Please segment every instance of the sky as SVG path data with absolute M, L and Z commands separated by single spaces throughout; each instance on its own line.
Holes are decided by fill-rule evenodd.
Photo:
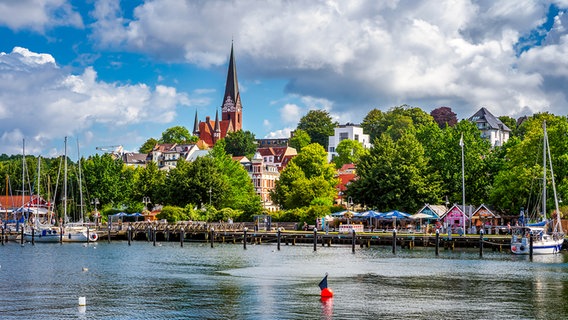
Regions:
M 149 138 L 159 139 L 166 128 L 183 125 L 191 131 L 196 111 L 201 122 L 221 109 L 231 44 L 234 48 L 243 109 L 243 129 L 250 131 L 258 138 L 287 137 L 309 110 L 324 109 L 340 124 L 361 122 L 369 111 L 376 108 L 385 111 L 404 104 L 429 111 L 442 106 L 449 106 L 460 119 L 468 118 L 483 106 L 496 116 L 518 117 L 546 111 L 559 115 L 568 115 L 568 0 L 550 1 L 476 1 L 442 0 L 432 1 L 376 0 L 275 0 L 191 1 L 169 0 L 17 0 L 2 0 L 0 4 L 0 154 L 21 154 L 24 138 L 26 153 L 46 157 L 56 157 L 64 153 L 64 138 L 68 137 L 67 154 L 72 158 L 104 152 L 96 148 L 122 145 L 125 150 L 135 152 Z

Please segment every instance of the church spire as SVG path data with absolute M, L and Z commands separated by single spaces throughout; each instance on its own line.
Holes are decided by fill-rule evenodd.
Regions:
M 199 123 L 198 118 L 197 111 L 196 109 L 195 116 L 193 131 L 193 134 L 197 136 L 199 136 Z
M 225 93 L 223 97 L 222 112 L 222 120 L 228 120 L 231 122 L 233 130 L 237 131 L 242 129 L 242 108 L 240 94 L 238 86 L 237 74 L 234 53 L 233 44 L 231 44 L 231 50 L 225 90 Z

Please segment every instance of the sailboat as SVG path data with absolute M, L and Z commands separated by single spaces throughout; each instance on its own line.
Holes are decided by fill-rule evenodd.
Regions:
M 511 249 L 512 253 L 520 255 L 530 253 L 531 238 L 533 254 L 554 254 L 559 253 L 564 242 L 564 234 L 560 219 L 560 213 L 554 177 L 546 127 L 546 122 L 543 122 L 543 184 L 541 222 L 531 224 L 525 224 L 525 218 L 522 219 L 524 225 L 514 228 L 511 243 Z M 550 170 L 555 206 L 555 214 L 551 220 L 546 220 L 547 172 L 548 167 Z M 520 216 L 523 217 L 523 211 Z
M 65 155 L 64 159 L 65 163 L 64 168 L 64 191 L 63 198 L 64 214 L 65 224 L 63 228 L 63 233 L 62 242 L 94 242 L 98 240 L 98 236 L 95 230 L 91 230 L 88 225 L 84 223 L 83 218 L 83 203 L 81 182 L 80 180 L 79 186 L 80 190 L 81 208 L 81 221 L 72 223 L 68 221 L 67 208 L 67 172 L 68 168 L 67 163 L 67 137 L 65 137 Z M 79 160 L 79 170 L 80 170 L 80 158 Z M 79 178 L 81 178 L 81 173 L 79 172 Z
M 29 215 L 28 224 L 24 229 L 24 240 L 28 242 L 44 242 L 54 243 L 60 241 L 60 234 L 59 229 L 52 224 L 49 215 L 49 210 L 43 204 L 39 195 L 41 157 L 38 157 L 37 182 L 37 194 L 34 196 L 30 196 L 30 200 L 26 205 L 23 195 L 22 202 L 22 214 L 24 214 L 26 207 Z M 25 140 L 23 151 L 24 156 L 22 169 L 23 173 L 22 178 L 22 194 L 24 194 L 25 186 Z

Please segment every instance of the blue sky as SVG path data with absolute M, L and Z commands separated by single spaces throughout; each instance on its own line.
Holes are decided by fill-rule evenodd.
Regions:
M 244 129 L 253 132 L 258 138 L 287 136 L 297 125 L 299 119 L 311 109 L 325 109 L 340 123 L 359 123 L 372 108 L 386 111 L 394 106 L 406 104 L 423 108 L 427 112 L 441 106 L 448 106 L 462 118 L 467 118 L 484 105 L 495 115 L 520 116 L 545 111 L 561 115 L 568 114 L 568 15 L 568 1 L 372 1 L 299 0 L 259 2 L 255 0 L 217 1 L 183 1 L 173 0 L 133 1 L 103 0 L 99 1 L 21 0 L 0 3 L 0 153 L 19 154 L 24 137 L 28 154 L 55 156 L 62 154 L 64 136 L 79 142 L 82 155 L 97 153 L 96 146 L 123 145 L 126 150 L 135 151 L 150 137 L 158 138 L 165 129 L 179 124 L 191 130 L 196 110 L 201 120 L 214 114 L 221 104 L 231 42 L 234 46 L 243 106 Z M 70 143 L 67 151 L 72 157 L 77 154 L 75 143 Z

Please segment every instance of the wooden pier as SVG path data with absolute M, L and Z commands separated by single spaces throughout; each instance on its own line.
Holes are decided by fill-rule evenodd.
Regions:
M 129 241 L 166 242 L 178 242 L 183 246 L 183 242 L 194 242 L 217 243 L 243 244 L 246 250 L 246 244 L 278 244 L 278 249 L 281 245 L 313 244 L 315 251 L 318 246 L 350 245 L 355 251 L 355 247 L 390 246 L 395 254 L 397 248 L 406 249 L 411 249 L 419 247 L 435 247 L 437 253 L 439 248 L 446 250 L 453 250 L 457 248 L 481 248 L 480 253 L 484 250 L 490 250 L 508 253 L 511 239 L 511 235 L 489 235 L 469 234 L 465 236 L 454 234 L 432 234 L 383 231 L 348 233 L 316 231 L 298 231 L 296 223 L 274 223 L 270 229 L 260 228 L 253 223 L 215 223 L 193 222 L 180 222 L 173 224 L 162 222 L 137 222 L 129 223 L 97 226 L 98 241 Z M 3 231 L 2 245 L 8 241 L 19 241 L 20 234 L 15 231 Z

